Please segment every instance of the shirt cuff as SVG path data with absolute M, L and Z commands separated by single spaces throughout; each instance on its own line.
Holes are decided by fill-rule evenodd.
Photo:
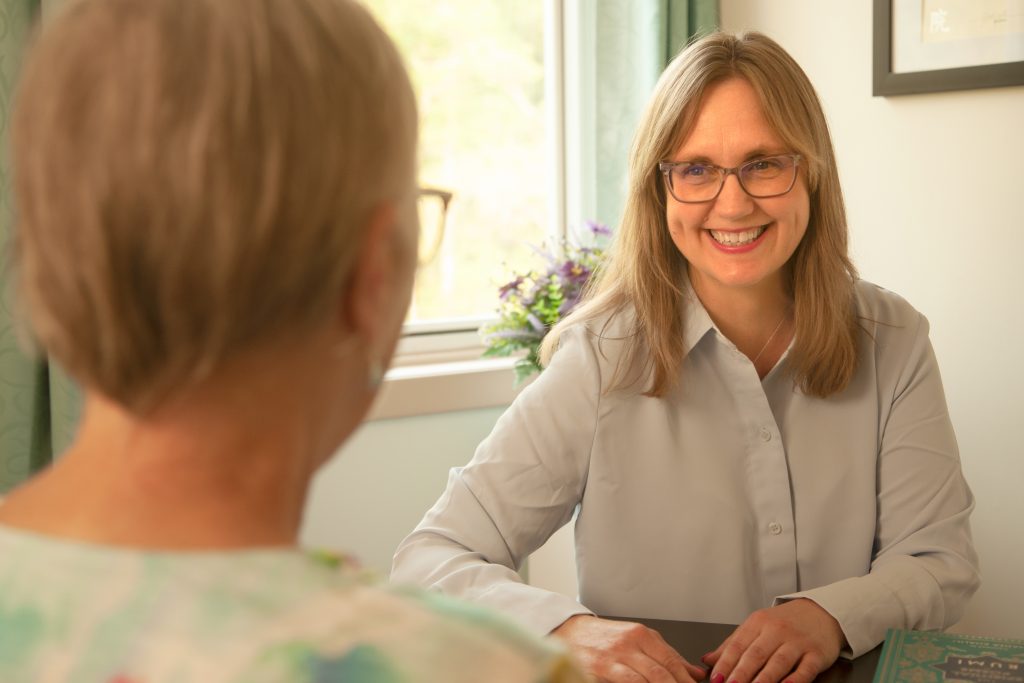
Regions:
M 839 654 L 841 658 L 852 659 L 862 653 L 855 654 L 850 644 L 851 642 L 850 634 L 844 624 L 842 619 L 831 609 L 821 602 L 820 598 L 813 595 L 814 591 L 808 591 L 776 597 L 773 602 L 773 607 L 797 599 L 806 599 L 811 601 L 830 614 L 838 623 L 843 633 L 845 642 Z
M 546 636 L 570 617 L 580 614 L 592 615 L 592 612 L 575 600 L 564 595 L 525 584 L 510 582 L 502 582 L 473 598 L 473 601 L 486 606 L 501 613 L 539 636 Z
M 935 626 L 935 615 L 917 615 L 916 612 L 931 612 L 936 585 L 929 575 L 899 573 L 893 576 L 869 575 L 849 578 L 821 587 L 777 597 L 774 605 L 801 597 L 812 600 L 837 620 L 846 638 L 848 646 L 839 654 L 844 657 L 855 658 L 871 650 L 884 640 L 887 628 L 942 628 L 941 619 Z M 920 620 L 914 616 L 924 616 Z

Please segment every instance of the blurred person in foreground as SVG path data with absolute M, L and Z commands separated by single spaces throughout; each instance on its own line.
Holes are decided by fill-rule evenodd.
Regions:
M 349 0 L 72 0 L 44 24 L 30 52 L 17 96 L 12 130 L 17 212 L 14 265 L 21 300 L 38 344 L 85 387 L 85 413 L 75 441 L 56 463 L 0 502 L 0 679 L 6 682 L 143 683 L 249 681 L 539 681 L 580 680 L 561 651 L 487 614 L 419 591 L 375 587 L 354 570 L 295 547 L 309 479 L 364 418 L 393 350 L 410 297 L 418 233 L 415 178 L 417 118 L 413 93 L 397 50 L 364 9 Z
M 852 658 L 877 646 L 889 628 L 942 629 L 956 622 L 979 581 L 968 519 L 975 502 L 964 480 L 926 319 L 897 295 L 859 279 L 849 257 L 847 224 L 836 161 L 823 109 L 804 71 L 779 45 L 762 34 L 716 34 L 697 39 L 670 64 L 657 85 L 634 138 L 626 209 L 608 260 L 583 306 L 552 330 L 542 351 L 551 364 L 514 402 L 465 468 L 453 470 L 445 494 L 396 553 L 392 579 L 415 581 L 504 611 L 539 633 L 551 632 L 568 642 L 586 668 L 604 681 L 687 681 L 701 677 L 651 629 L 596 616 L 638 617 L 739 624 L 732 636 L 703 658 L 710 683 L 807 683 L 842 654 Z M 579 600 L 524 585 L 513 569 L 574 516 Z M 879 213 L 873 229 L 899 230 Z

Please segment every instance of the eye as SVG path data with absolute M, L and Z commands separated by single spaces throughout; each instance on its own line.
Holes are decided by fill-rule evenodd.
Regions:
M 757 173 L 777 171 L 781 170 L 784 165 L 782 157 L 770 157 L 752 161 L 745 166 L 746 170 Z
M 700 164 L 690 164 L 685 166 L 677 167 L 679 175 L 684 179 L 693 180 L 702 179 L 711 173 L 711 167 Z

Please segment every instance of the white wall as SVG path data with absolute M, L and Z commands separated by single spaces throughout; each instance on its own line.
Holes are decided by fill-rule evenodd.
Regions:
M 1024 402 L 1016 395 L 1024 386 L 1024 258 L 1024 207 L 1024 87 L 888 98 L 871 98 L 871 3 L 867 1 L 722 0 L 722 23 L 727 30 L 759 29 L 778 39 L 806 69 L 824 101 L 836 145 L 848 205 L 855 259 L 864 277 L 902 294 L 929 317 L 967 476 L 979 501 L 973 522 L 985 582 L 959 629 L 985 635 L 1024 637 L 1024 448 L 1016 430 L 1024 424 Z M 491 409 L 376 422 L 365 426 L 316 480 L 303 535 L 305 542 L 351 549 L 371 567 L 387 571 L 394 547 L 442 491 L 448 467 L 465 463 L 501 412 Z M 531 581 L 572 595 L 575 584 L 568 527 L 531 559 Z M 946 180 L 953 171 L 974 179 L 957 183 Z
M 501 413 L 502 409 L 482 409 L 371 422 L 362 426 L 334 458 L 321 469 L 314 481 L 306 510 L 301 541 L 308 546 L 351 552 L 368 568 L 387 574 L 389 570 L 395 547 L 415 526 L 444 490 L 449 468 L 467 463 L 479 442 L 488 434 Z
M 759 29 L 776 39 L 798 60 L 817 88 L 830 121 L 848 206 L 854 255 L 862 277 L 900 293 L 928 317 L 967 476 L 978 500 L 972 524 L 982 564 L 983 585 L 957 630 L 1004 637 L 1024 637 L 1024 440 L 1017 432 L 1024 422 L 1024 258 L 1024 87 L 880 98 L 871 97 L 872 7 L 869 1 L 722 0 L 722 25 L 727 30 Z M 956 183 L 947 179 L 954 173 L 969 178 Z

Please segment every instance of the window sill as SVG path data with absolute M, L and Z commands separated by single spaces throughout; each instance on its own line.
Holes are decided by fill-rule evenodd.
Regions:
M 491 407 L 507 407 L 528 382 L 516 388 L 513 367 L 516 358 L 478 359 L 393 367 L 387 374 L 378 396 L 368 416 L 368 420 L 381 420 Z

